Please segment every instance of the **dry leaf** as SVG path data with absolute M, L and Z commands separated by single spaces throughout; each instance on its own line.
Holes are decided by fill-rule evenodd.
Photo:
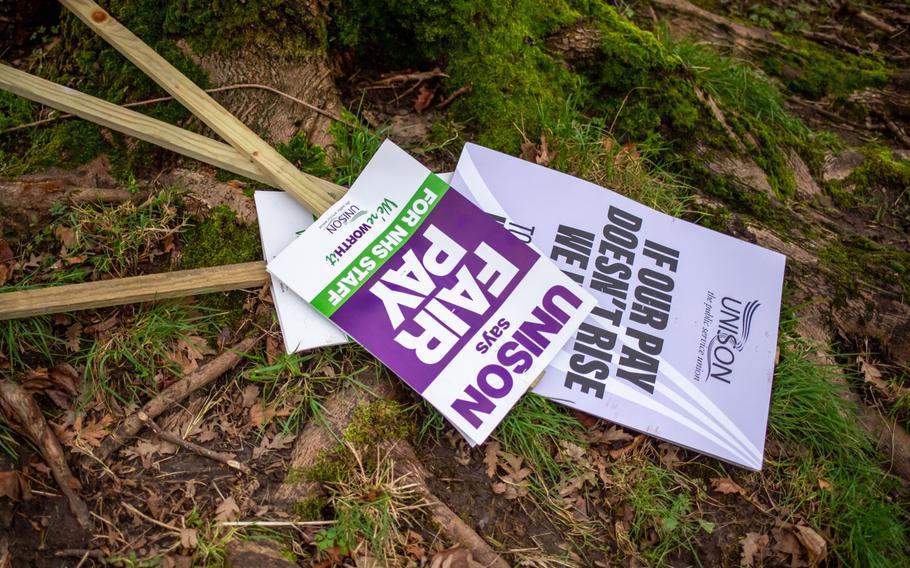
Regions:
M 223 500 L 216 509 L 216 520 L 223 522 L 228 521 L 236 520 L 239 516 L 240 511 L 235 499 L 231 496 Z
M 530 141 L 526 141 L 521 144 L 521 158 L 527 161 L 532 162 L 536 162 L 537 152 L 537 147 L 535 143 Z
M 873 386 L 880 391 L 886 394 L 890 393 L 889 385 L 886 381 L 882 379 L 882 374 L 880 370 L 862 357 L 857 358 L 865 381 Z
M 274 365 L 277 361 L 281 354 L 277 338 L 270 334 L 266 336 L 266 361 L 268 365 Z
M 632 440 L 633 436 L 617 426 L 612 426 L 604 431 L 597 432 L 593 432 L 589 438 L 590 443 L 601 443 L 624 442 Z
M 242 407 L 247 408 L 251 407 L 258 397 L 260 390 L 258 386 L 250 384 L 243 388 L 241 397 Z
M 414 105 L 414 110 L 419 113 L 429 107 L 435 95 L 435 89 L 430 89 L 423 85 L 419 89 Z
M 808 553 L 809 557 L 810 566 L 817 566 L 827 558 L 827 544 L 824 538 L 813 529 L 808 526 L 800 524 L 795 528 L 797 529 L 796 536 L 799 541 L 805 548 Z
M 197 547 L 198 541 L 197 533 L 196 529 L 190 528 L 182 528 L 180 531 L 180 536 L 181 544 L 184 548 L 189 549 L 193 549 Z
M 58 239 L 64 247 L 68 249 L 76 240 L 75 236 L 75 232 L 73 228 L 63 226 L 59 226 L 54 230 L 54 234 Z
M 609 453 L 612 459 L 617 459 L 633 450 L 637 447 L 644 441 L 645 437 L 642 433 L 633 439 L 631 443 L 627 445 L 616 450 L 611 450 Z
M 535 158 L 535 162 L 539 165 L 548 166 L 551 158 L 548 149 L 547 139 L 543 133 L 541 133 L 540 138 L 540 149 Z
M 474 560 L 470 551 L 459 546 L 439 552 L 433 557 L 430 568 L 482 568 L 482 565 Z
M 752 532 L 748 532 L 741 540 L 742 549 L 741 556 L 741 565 L 750 568 L 755 566 L 757 562 L 761 562 L 769 542 L 769 535 Z
M 485 456 L 483 461 L 486 467 L 485 471 L 488 477 L 491 478 L 495 475 L 498 463 L 498 458 L 500 450 L 500 444 L 496 441 L 490 441 L 485 448 Z
M 68 328 L 65 334 L 66 341 L 65 342 L 65 346 L 70 353 L 74 353 L 80 350 L 80 341 L 83 330 L 82 323 L 76 322 Z
M 0 287 L 6 284 L 9 278 L 10 270 L 8 266 L 4 264 L 0 264 Z
M 91 335 L 96 335 L 109 330 L 119 323 L 119 316 L 116 314 L 100 322 L 84 328 L 84 333 Z
M 735 494 L 746 495 L 745 489 L 740 486 L 727 476 L 723 478 L 713 478 L 710 480 L 712 488 L 716 491 L 722 494 Z
M 828 491 L 832 490 L 833 486 L 830 482 L 823 478 L 819 478 L 818 481 L 819 488 Z
M 7 497 L 12 500 L 16 500 L 28 493 L 27 480 L 17 471 L 0 471 L 0 497 Z
M 0 238 L 0 264 L 6 264 L 11 262 L 15 257 L 15 256 L 8 241 L 6 239 Z
M 803 559 L 802 549 L 797 538 L 791 531 L 780 528 L 775 528 L 771 530 L 775 541 L 773 548 L 776 557 L 781 563 L 785 563 L 789 561 L 790 568 L 802 568 L 808 565 Z

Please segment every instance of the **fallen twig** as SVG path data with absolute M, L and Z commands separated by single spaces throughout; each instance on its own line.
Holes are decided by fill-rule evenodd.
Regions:
M 322 520 L 320 521 L 227 521 L 218 523 L 217 526 L 226 527 L 271 527 L 275 528 L 290 527 L 325 526 L 337 523 L 333 520 Z
M 458 89 L 452 93 L 445 99 L 436 106 L 437 110 L 443 110 L 449 106 L 456 98 L 464 94 L 470 93 L 473 89 L 472 85 L 468 84 Z
M 58 439 L 48 425 L 40 409 L 31 395 L 16 383 L 10 380 L 0 380 L 0 408 L 5 414 L 39 449 L 45 461 L 48 465 L 58 485 L 68 500 L 70 508 L 80 526 L 87 530 L 91 528 L 89 511 L 85 503 L 76 492 L 81 486 L 77 478 L 73 476 L 67 464 L 63 449 Z
M 213 93 L 241 89 L 261 89 L 276 94 L 301 105 L 330 119 L 354 128 L 353 124 L 330 112 L 275 88 L 267 85 L 251 83 L 241 83 L 208 89 L 204 92 Z M 14 126 L 0 131 L 0 135 L 50 123 L 59 120 L 73 117 L 73 114 L 64 113 L 28 123 Z M 125 108 L 131 108 L 170 101 L 175 99 L 171 96 L 160 97 L 127 103 L 120 105 Z
M 148 427 L 160 438 L 202 456 L 225 464 L 232 468 L 247 474 L 252 474 L 252 470 L 247 466 L 239 462 L 233 455 L 212 450 L 184 439 L 171 432 L 162 429 L 156 422 L 143 412 L 139 411 L 136 415 L 142 423 Z
M 79 558 L 92 558 L 99 561 L 103 561 L 106 557 L 102 551 L 94 549 L 62 549 L 54 552 L 54 556 L 60 558 L 74 557 Z
M 124 419 L 115 431 L 106 438 L 93 456 L 96 460 L 104 461 L 125 443 L 127 439 L 137 434 L 145 424 L 140 418 L 140 414 L 153 419 L 200 388 L 210 383 L 238 364 L 244 353 L 250 350 L 259 340 L 261 335 L 244 339 L 184 378 L 170 386 L 143 406 L 140 410 Z
M 383 88 L 402 83 L 413 81 L 421 82 L 433 78 L 439 77 L 446 78 L 450 76 L 443 72 L 438 67 L 430 71 L 410 73 L 397 74 L 384 77 L 367 86 L 366 89 L 370 89 Z

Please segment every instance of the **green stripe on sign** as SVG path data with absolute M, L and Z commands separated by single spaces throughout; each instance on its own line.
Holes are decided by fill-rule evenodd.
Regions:
M 397 216 L 388 225 L 384 232 L 370 243 L 363 252 L 338 273 L 337 277 L 309 303 L 328 318 L 361 288 L 360 287 L 394 255 L 421 226 L 426 218 L 439 202 L 449 187 L 441 178 L 431 173 Z M 383 258 L 373 255 L 373 249 L 381 243 L 387 252 Z

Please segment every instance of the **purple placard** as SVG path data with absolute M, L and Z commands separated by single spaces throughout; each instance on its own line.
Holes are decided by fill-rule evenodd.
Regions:
M 370 279 L 374 282 L 380 280 L 387 271 L 400 268 L 407 253 L 412 250 L 421 259 L 431 244 L 425 234 L 430 227 L 435 227 L 454 240 L 467 252 L 455 269 L 445 277 L 433 277 L 437 289 L 451 287 L 456 283 L 458 270 L 464 266 L 475 276 L 485 263 L 472 252 L 484 242 L 518 268 L 518 274 L 501 293 L 494 297 L 485 288 L 480 287 L 490 304 L 482 315 L 463 309 L 452 309 L 470 328 L 444 358 L 435 364 L 429 365 L 418 359 L 414 351 L 407 349 L 395 341 L 385 309 L 379 299 L 366 288 L 360 290 L 334 313 L 331 319 L 421 394 L 437 376 L 509 296 L 538 259 L 536 252 L 502 227 L 455 191 L 448 191 L 412 237 Z M 421 327 L 407 318 L 396 332 L 404 329 L 419 333 Z M 431 299 L 427 297 L 414 311 L 422 309 Z

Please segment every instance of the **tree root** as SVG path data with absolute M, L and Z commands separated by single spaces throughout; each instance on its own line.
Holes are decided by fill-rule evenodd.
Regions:
M 140 415 L 153 419 L 183 400 L 192 393 L 213 381 L 238 364 L 244 353 L 249 351 L 261 338 L 257 336 L 244 339 L 184 378 L 167 388 L 143 406 L 140 410 L 124 419 L 113 433 L 107 437 L 92 457 L 104 462 L 130 438 L 136 435 L 145 425 Z
M 432 493 L 426 484 L 426 480 L 430 475 L 417 457 L 413 447 L 405 442 L 398 442 L 391 447 L 390 452 L 395 462 L 395 470 L 398 475 L 408 475 L 417 485 L 417 490 L 428 504 L 428 510 L 450 540 L 470 550 L 476 561 L 485 567 L 508 568 L 509 564 L 472 528 L 466 524 L 463 520 L 444 503 Z
M 366 404 L 379 398 L 391 398 L 397 393 L 394 385 L 372 373 L 368 375 L 362 375 L 357 379 L 367 388 L 361 388 L 352 385 L 335 393 L 325 402 L 321 415 L 317 418 L 310 419 L 297 438 L 291 453 L 288 471 L 304 471 L 314 466 L 327 452 L 332 450 L 341 440 L 355 409 L 362 404 Z M 289 509 L 295 503 L 322 493 L 321 483 L 309 481 L 290 482 L 285 481 L 276 492 L 272 502 Z
M 88 508 L 77 492 L 81 485 L 69 468 L 60 442 L 48 425 L 43 414 L 31 395 L 16 383 L 10 380 L 0 380 L 0 408 L 15 427 L 38 447 L 45 461 L 50 468 L 54 478 L 69 502 L 69 506 L 77 521 L 83 529 L 90 530 L 92 525 Z

